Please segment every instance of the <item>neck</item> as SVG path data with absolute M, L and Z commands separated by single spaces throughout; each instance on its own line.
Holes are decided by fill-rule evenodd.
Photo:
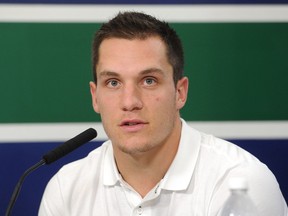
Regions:
M 181 123 L 179 119 L 179 122 L 175 123 L 175 128 L 172 133 L 163 144 L 156 147 L 146 152 L 131 154 L 120 152 L 114 149 L 114 154 L 116 162 L 118 169 L 121 174 L 123 179 L 132 187 L 143 197 L 153 188 L 156 186 L 165 175 L 174 159 L 177 152 L 180 140 L 181 130 Z

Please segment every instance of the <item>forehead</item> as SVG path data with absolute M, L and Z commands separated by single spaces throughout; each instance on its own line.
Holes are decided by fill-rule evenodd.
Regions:
M 158 36 L 148 36 L 150 37 L 140 38 L 136 38 L 130 39 L 113 37 L 111 38 L 104 39 L 101 43 L 99 47 L 99 55 L 103 54 L 103 52 L 107 51 L 107 49 L 115 51 L 119 51 L 119 49 L 124 49 L 121 51 L 129 51 L 129 49 L 136 49 L 142 52 L 146 52 L 149 48 L 151 51 L 155 51 L 155 49 L 163 51 L 166 53 L 166 46 L 163 40 Z
M 113 38 L 105 39 L 101 44 L 99 48 L 99 60 L 96 69 L 97 73 L 104 70 L 106 71 L 129 70 L 143 71 L 147 68 L 158 68 L 161 70 L 165 71 L 164 69 L 171 66 L 168 60 L 166 47 L 163 41 L 158 37 L 153 36 L 143 39 L 133 39 Z

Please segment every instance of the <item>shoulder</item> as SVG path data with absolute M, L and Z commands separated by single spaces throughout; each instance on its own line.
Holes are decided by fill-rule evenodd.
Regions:
M 43 195 L 39 211 L 39 215 L 67 215 L 65 214 L 71 210 L 68 209 L 78 209 L 78 206 L 85 201 L 91 197 L 100 184 L 102 171 L 101 167 L 106 152 L 110 145 L 110 141 L 107 141 L 98 148 L 90 152 L 89 155 L 82 159 L 75 161 L 64 166 L 51 178 L 46 187 Z M 72 202 L 73 199 L 73 206 L 70 205 Z
M 242 162 L 247 161 L 260 162 L 257 158 L 245 150 L 234 144 L 226 140 L 219 138 L 207 133 L 199 131 L 193 128 L 189 125 L 182 119 L 183 126 L 182 130 L 181 139 L 183 138 L 183 141 L 189 143 L 189 145 L 198 146 L 199 148 L 199 152 L 198 159 L 202 160 L 202 157 L 207 158 L 211 161 L 214 160 L 221 160 L 218 162 L 225 162 L 229 163 L 234 162 Z
M 288 210 L 287 208 L 276 178 L 269 168 L 262 162 L 249 152 L 230 142 L 204 133 L 199 132 L 201 136 L 201 140 L 198 165 L 197 169 L 204 178 L 214 179 L 211 183 L 211 190 L 213 187 L 214 193 L 212 200 L 215 205 L 222 205 L 226 198 L 228 197 L 229 193 L 228 183 L 230 178 L 235 177 L 243 177 L 247 179 L 249 186 L 249 194 L 259 210 L 261 215 L 281 215 Z M 202 171 L 206 169 L 207 171 Z
M 252 181 L 264 181 L 272 183 L 272 182 L 277 183 L 276 179 L 273 174 L 267 166 L 256 157 L 247 151 L 236 145 L 228 141 L 200 132 L 201 136 L 201 142 L 200 146 L 199 159 L 204 165 L 215 169 L 215 175 L 219 175 L 219 178 L 227 177 L 232 176 L 243 176 L 248 178 Z
M 79 176 L 79 174 L 84 175 L 90 170 L 93 169 L 98 170 L 96 169 L 100 166 L 103 159 L 106 151 L 110 143 L 108 141 L 104 143 L 99 147 L 90 152 L 87 156 L 81 159 L 74 161 L 63 166 L 56 174 L 56 176 L 67 177 L 71 178 L 73 176 Z
M 224 162 L 225 161 L 228 163 L 257 163 L 255 164 L 262 163 L 258 160 L 259 159 L 247 151 L 233 143 L 229 141 L 216 137 L 212 135 L 201 132 L 199 132 L 201 137 L 201 149 L 203 154 L 213 155 L 213 158 L 218 159 Z
M 77 185 L 86 184 L 93 179 L 99 179 L 102 170 L 101 166 L 103 162 L 105 154 L 111 142 L 107 141 L 100 146 L 96 149 L 90 152 L 87 156 L 83 158 L 67 164 L 65 165 L 52 177 L 47 185 L 46 190 L 51 191 L 51 188 L 57 189 L 61 188 L 61 191 L 65 192 L 66 191 L 68 192 Z
M 190 151 L 197 159 L 195 170 L 198 174 L 206 178 L 209 177 L 214 179 L 218 177 L 220 178 L 224 175 L 226 175 L 227 171 L 242 167 L 247 167 L 243 170 L 248 169 L 252 170 L 259 166 L 265 169 L 269 169 L 260 161 L 253 155 L 247 151 L 236 145 L 230 142 L 225 140 L 206 133 L 201 132 L 193 128 L 186 124 L 182 124 L 184 125 L 181 138 L 186 147 L 185 146 L 185 151 Z

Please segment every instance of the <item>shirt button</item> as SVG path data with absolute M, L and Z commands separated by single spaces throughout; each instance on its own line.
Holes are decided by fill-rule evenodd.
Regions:
M 139 206 L 137 210 L 138 215 L 142 215 L 143 211 L 142 206 Z

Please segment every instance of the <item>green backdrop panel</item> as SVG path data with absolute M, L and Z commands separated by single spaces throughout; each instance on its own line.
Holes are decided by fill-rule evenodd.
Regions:
M 173 27 L 178 31 L 185 48 L 185 72 L 190 81 L 189 99 L 181 115 L 186 119 L 192 121 L 237 120 L 288 120 L 288 23 L 173 23 Z M 0 113 L 0 123 L 27 122 L 75 122 L 100 121 L 99 116 L 92 110 L 89 88 L 89 82 L 92 78 L 91 71 L 91 43 L 94 33 L 100 24 L 70 23 L 0 23 L 0 96 L 1 100 Z

